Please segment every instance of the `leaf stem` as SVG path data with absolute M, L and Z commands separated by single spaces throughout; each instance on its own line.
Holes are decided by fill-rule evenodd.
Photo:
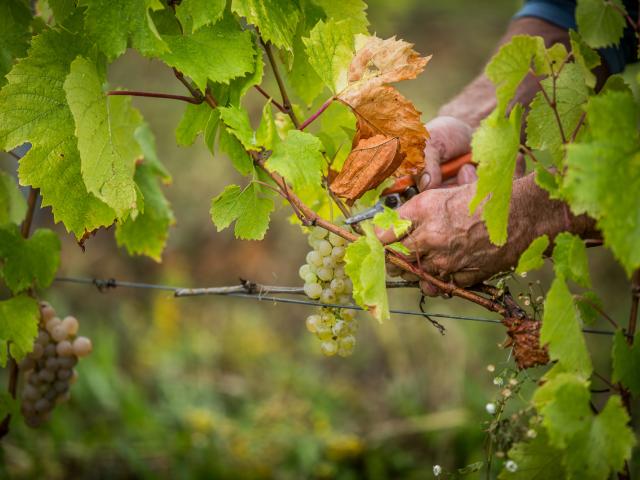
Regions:
M 535 78 L 541 92 L 547 103 L 553 111 L 563 144 L 567 143 L 566 137 L 557 108 L 556 97 L 556 82 L 557 78 L 552 68 L 551 80 L 552 78 L 552 93 L 553 99 L 551 99 L 546 91 L 537 75 L 532 71 L 530 72 Z
M 192 83 L 185 78 L 183 73 L 177 69 L 173 68 L 173 72 L 176 77 L 187 89 L 195 99 L 202 99 L 202 93 L 195 87 L 194 87 Z
M 595 310 L 605 319 L 616 329 L 620 328 L 618 323 L 596 304 L 587 297 L 582 295 L 574 295 L 575 299 L 585 303 Z
M 291 119 L 294 125 L 297 129 L 301 128 L 299 122 L 294 112 L 282 78 L 278 69 L 278 67 L 272 51 L 270 42 L 265 42 L 261 37 L 260 41 L 266 53 L 279 89 L 282 99 L 282 103 L 285 113 L 287 113 Z
M 274 99 L 273 97 L 260 86 L 258 85 L 254 85 L 254 88 L 267 99 L 270 100 L 273 105 L 281 112 L 286 114 L 288 113 L 285 107 Z
M 107 92 L 107 96 L 133 96 L 146 97 L 168 99 L 176 100 L 185 102 L 193 104 L 201 104 L 204 100 L 201 98 L 197 98 L 179 95 L 168 94 L 152 92 L 138 91 L 115 90 Z
M 312 115 L 300 125 L 299 130 L 303 130 L 317 119 L 332 103 L 336 97 L 332 96 L 324 102 L 317 112 Z

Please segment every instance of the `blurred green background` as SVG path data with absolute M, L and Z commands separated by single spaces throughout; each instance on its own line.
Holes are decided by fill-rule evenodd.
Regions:
M 212 297 L 173 299 L 169 293 L 119 289 L 102 294 L 90 286 L 56 284 L 42 295 L 63 315 L 74 314 L 81 320 L 81 332 L 94 340 L 94 354 L 79 363 L 80 380 L 72 389 L 72 401 L 55 409 L 52 420 L 39 430 L 30 430 L 17 420 L 9 437 L 0 444 L 0 476 L 11 478 L 266 478 L 287 479 L 310 478 L 431 478 L 434 463 L 450 471 L 486 459 L 484 431 L 490 418 L 484 406 L 501 395 L 493 379 L 512 366 L 508 351 L 498 347 L 505 337 L 502 326 L 445 320 L 446 335 L 442 336 L 423 318 L 395 316 L 382 326 L 362 314 L 355 353 L 348 359 L 322 357 L 317 340 L 305 330 L 304 320 L 311 307 L 252 302 L 248 300 Z M 87 241 L 85 252 L 57 225 L 63 240 L 61 275 L 98 277 L 186 286 L 236 285 L 239 278 L 270 284 L 298 285 L 297 271 L 307 251 L 306 237 L 287 221 L 288 209 L 280 208 L 264 242 L 236 241 L 229 230 L 217 234 L 209 216 L 210 199 L 236 177 L 225 158 L 210 155 L 200 138 L 192 148 L 177 148 L 173 132 L 185 107 L 173 101 L 135 98 L 133 103 L 141 110 L 156 134 L 158 150 L 175 181 L 166 190 L 177 219 L 161 264 L 142 258 L 131 258 L 115 246 L 112 231 L 103 231 Z M 384 37 L 394 35 L 414 43 L 421 54 L 434 54 L 423 76 L 401 87 L 429 120 L 441 105 L 480 72 L 520 2 L 513 0 L 478 2 L 458 0 L 374 0 L 369 2 L 370 31 Z M 111 66 L 110 80 L 113 87 L 163 92 L 184 93 L 168 68 L 130 52 Z M 628 300 L 624 276 L 605 251 L 590 251 L 596 284 L 613 316 L 627 316 Z M 427 300 L 427 311 L 491 316 L 458 300 Z M 419 293 L 415 291 L 391 291 L 391 307 L 418 310 Z M 609 337 L 590 337 L 589 341 L 602 371 L 608 368 Z M 543 289 L 548 275 L 543 271 L 538 277 L 517 280 L 512 286 L 515 293 L 528 291 L 528 283 L 541 278 Z M 244 103 L 257 118 L 264 100 L 251 92 Z M 36 226 L 53 226 L 49 211 L 37 213 Z M 275 94 L 274 82 L 267 72 L 265 88 Z M 5 155 L 2 167 L 15 170 L 15 162 Z M 516 397 L 508 407 L 514 411 L 525 405 Z M 487 371 L 488 364 L 496 365 L 495 373 Z

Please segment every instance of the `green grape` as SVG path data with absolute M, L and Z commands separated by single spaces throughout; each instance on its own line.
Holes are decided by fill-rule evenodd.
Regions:
M 336 341 L 332 340 L 326 340 L 321 343 L 321 349 L 322 353 L 326 356 L 331 356 L 335 355 L 338 351 L 338 345 Z
M 65 329 L 68 335 L 74 336 L 78 333 L 79 327 L 79 322 L 75 317 L 71 316 L 66 316 L 62 321 L 62 325 Z
M 333 277 L 333 269 L 325 267 L 319 267 L 316 273 L 319 279 L 326 282 L 326 281 L 330 281 Z
M 318 283 L 308 283 L 304 285 L 304 291 L 307 296 L 312 299 L 316 299 L 320 298 L 321 295 L 323 290 L 321 285 Z
M 312 228 L 310 231 L 310 235 L 312 238 L 319 239 L 323 239 L 327 236 L 328 232 L 327 230 L 320 228 Z
M 330 284 L 330 288 L 337 294 L 339 294 L 343 292 L 345 287 L 345 283 L 343 279 L 339 278 L 335 278 L 331 280 Z
M 322 266 L 323 262 L 322 261 L 322 257 L 317 251 L 313 250 L 307 254 L 306 259 L 307 263 L 311 265 L 314 265 L 318 267 Z
M 345 248 L 341 246 L 337 246 L 332 249 L 331 256 L 337 260 L 341 260 L 343 259 L 346 252 Z
M 346 274 L 342 265 L 338 266 L 337 266 L 334 271 L 334 276 L 337 278 L 346 278 Z
M 320 315 L 315 314 L 307 317 L 306 322 L 306 326 L 308 331 L 312 333 L 316 333 L 318 326 L 320 323 L 321 319 Z
M 336 297 L 334 291 L 329 288 L 327 288 L 322 291 L 320 298 L 321 303 L 329 304 L 334 304 L 336 300 Z
M 320 240 L 322 241 L 317 242 L 315 248 L 318 253 L 324 257 L 331 255 L 332 251 L 332 246 L 329 242 L 325 240 Z
M 336 319 L 335 315 L 329 310 L 324 308 L 321 314 L 321 321 L 323 325 L 331 326 L 335 323 Z
M 318 278 L 315 273 L 311 272 L 309 272 L 306 277 L 303 278 L 304 282 L 307 283 L 318 283 Z
M 345 245 L 347 241 L 343 238 L 333 233 L 329 233 L 328 239 L 331 244 L 337 247 Z
M 338 320 L 333 326 L 332 331 L 334 335 L 335 336 L 339 337 L 344 334 L 344 333 L 347 329 L 348 328 L 346 322 L 343 320 Z
M 333 338 L 333 334 L 332 329 L 331 327 L 323 324 L 319 324 L 321 325 L 317 325 L 315 335 L 321 340 L 328 340 Z
M 323 265 L 325 268 L 329 268 L 333 270 L 336 266 L 336 262 L 334 258 L 331 256 L 327 256 L 323 258 Z
M 312 273 L 310 265 L 307 264 L 303 264 L 299 269 L 299 273 L 298 271 L 299 277 L 303 280 L 305 280 L 306 276 Z

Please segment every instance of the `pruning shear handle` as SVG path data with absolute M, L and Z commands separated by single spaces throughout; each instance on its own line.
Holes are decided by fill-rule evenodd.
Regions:
M 404 176 L 396 179 L 393 185 L 383 191 L 380 199 L 373 207 L 346 219 L 345 222 L 348 225 L 355 224 L 374 217 L 378 213 L 384 210 L 384 207 L 395 209 L 414 196 L 419 192 L 413 176 Z M 442 180 L 447 180 L 456 176 L 461 168 L 464 164 L 473 163 L 470 152 L 440 165 Z

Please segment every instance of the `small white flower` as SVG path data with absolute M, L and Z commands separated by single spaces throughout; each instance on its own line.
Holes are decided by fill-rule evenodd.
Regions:
M 530 429 L 526 432 L 526 436 L 531 439 L 535 438 L 537 435 L 537 434 L 536 430 L 532 429 Z
M 522 278 L 526 278 L 527 276 L 527 272 L 523 272 L 520 274 Z
M 487 371 L 491 373 L 495 371 L 495 365 L 491 364 L 490 364 L 488 365 L 487 366 Z
M 433 472 L 434 476 L 438 477 L 442 472 L 442 467 L 439 465 L 434 465 L 433 468 Z
M 496 411 L 496 407 L 495 403 L 487 403 L 485 407 L 486 411 L 491 415 L 494 415 Z
M 493 380 L 493 384 L 497 386 L 502 386 L 504 382 L 503 378 L 501 377 L 495 377 Z
M 517 471 L 518 470 L 518 466 L 517 463 L 512 460 L 509 460 L 505 462 L 505 469 L 510 472 L 513 473 Z

